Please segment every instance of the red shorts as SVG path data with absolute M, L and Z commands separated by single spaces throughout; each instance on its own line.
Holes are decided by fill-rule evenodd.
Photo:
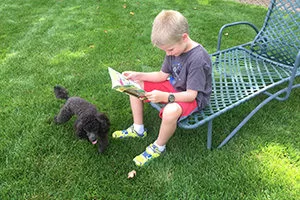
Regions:
M 144 89 L 146 92 L 150 92 L 151 91 L 156 90 L 173 93 L 177 93 L 178 91 L 175 90 L 171 83 L 167 80 L 163 82 L 151 82 L 145 81 L 144 84 Z M 178 103 L 182 109 L 182 114 L 178 121 L 182 120 L 187 117 L 191 114 L 196 111 L 198 111 L 197 101 L 195 100 L 191 102 L 178 102 L 176 101 L 177 105 Z M 164 107 L 160 110 L 159 116 L 162 117 L 162 115 Z

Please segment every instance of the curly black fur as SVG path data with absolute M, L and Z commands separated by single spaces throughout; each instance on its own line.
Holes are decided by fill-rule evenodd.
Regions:
M 64 123 L 70 120 L 73 115 L 78 116 L 74 124 L 75 131 L 77 135 L 80 139 L 87 139 L 93 144 L 99 143 L 98 148 L 99 153 L 101 153 L 107 148 L 108 144 L 108 133 L 110 125 L 110 122 L 108 118 L 104 113 L 98 112 L 97 107 L 85 100 L 79 97 L 69 97 L 66 89 L 61 86 L 54 86 L 54 92 L 57 99 L 63 99 L 67 100 L 63 106 L 58 114 L 54 118 L 54 122 L 60 124 Z

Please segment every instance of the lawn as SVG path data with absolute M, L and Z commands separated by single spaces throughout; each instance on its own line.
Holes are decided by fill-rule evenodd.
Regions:
M 111 133 L 115 130 L 127 128 L 132 122 L 128 96 L 112 90 L 108 74 L 107 67 L 112 67 L 119 71 L 129 70 L 146 71 L 159 70 L 165 53 L 154 47 L 150 42 L 151 26 L 154 17 L 163 9 L 174 9 L 183 13 L 189 21 L 191 32 L 191 38 L 199 42 L 212 54 L 216 49 L 218 31 L 223 24 L 235 21 L 249 21 L 261 28 L 267 8 L 253 5 L 240 4 L 234 1 L 224 0 L 152 0 L 147 1 L 125 0 L 1 0 L 0 5 L 0 134 L 0 200 L 23 199 L 250 199 L 300 199 L 300 156 L 299 152 L 300 90 L 295 90 L 287 101 L 283 102 L 272 101 L 255 115 L 225 147 L 211 151 L 206 149 L 206 138 L 207 124 L 194 130 L 185 130 L 178 128 L 173 138 L 169 141 L 166 154 L 144 168 L 137 168 L 131 160 L 156 138 L 160 124 L 158 113 L 150 105 L 145 105 L 145 124 L 149 134 L 144 140 L 112 140 Z M 75 119 L 63 125 L 54 125 L 53 118 L 65 101 L 55 99 L 52 88 L 57 84 L 65 86 L 71 95 L 83 97 L 109 116 L 111 123 L 108 151 L 101 155 L 97 154 L 97 148 L 86 141 L 79 140 L 75 137 L 72 125 Z M 214 120 L 213 143 L 214 148 L 265 96 L 259 96 Z M 249 41 L 254 37 L 254 33 L 242 26 L 238 29 L 228 29 L 224 36 L 223 48 Z M 127 180 L 127 173 L 132 170 L 137 170 L 137 177 Z

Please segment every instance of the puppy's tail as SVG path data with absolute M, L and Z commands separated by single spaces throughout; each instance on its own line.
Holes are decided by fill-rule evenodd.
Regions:
M 56 98 L 61 99 L 66 99 L 67 101 L 68 97 L 69 99 L 68 92 L 64 87 L 57 85 L 54 87 L 54 91 Z

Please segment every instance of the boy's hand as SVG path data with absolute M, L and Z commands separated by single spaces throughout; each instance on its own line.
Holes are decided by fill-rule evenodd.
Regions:
M 164 102 L 168 102 L 168 95 L 170 95 L 166 92 L 163 92 L 158 90 L 154 90 L 150 92 L 146 92 L 145 95 L 149 101 L 153 102 L 154 103 Z
M 124 76 L 129 80 L 134 80 L 132 81 L 138 80 L 138 76 L 139 72 L 131 71 L 125 71 L 121 74 Z

